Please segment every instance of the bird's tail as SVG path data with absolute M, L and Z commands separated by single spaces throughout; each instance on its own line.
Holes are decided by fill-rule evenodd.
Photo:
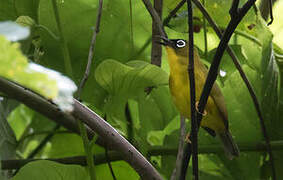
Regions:
M 224 146 L 224 149 L 226 154 L 230 160 L 234 158 L 234 157 L 238 157 L 240 152 L 239 151 L 237 144 L 235 143 L 229 131 L 227 130 L 221 133 L 219 133 L 219 136 Z

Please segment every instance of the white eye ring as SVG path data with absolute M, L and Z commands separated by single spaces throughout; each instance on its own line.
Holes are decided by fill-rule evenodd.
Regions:
M 179 40 L 176 42 L 176 46 L 179 48 L 185 47 L 186 43 L 184 40 Z

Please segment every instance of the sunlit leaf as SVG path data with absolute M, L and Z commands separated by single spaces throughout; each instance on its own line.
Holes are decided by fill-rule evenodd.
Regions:
M 13 81 L 33 90 L 34 91 L 42 95 L 48 99 L 52 99 L 56 103 L 64 110 L 71 111 L 72 107 L 73 100 L 72 95 L 76 88 L 75 84 L 71 80 L 57 72 L 36 64 L 28 62 L 27 58 L 23 55 L 19 49 L 19 43 L 12 43 L 7 40 L 2 36 L 0 36 L 0 62 L 2 66 L 0 68 L 0 76 Z

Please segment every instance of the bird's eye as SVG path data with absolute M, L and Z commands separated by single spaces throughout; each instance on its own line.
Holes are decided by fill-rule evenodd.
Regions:
M 176 46 L 179 48 L 181 48 L 185 46 L 186 44 L 187 43 L 183 40 L 179 40 L 176 42 Z

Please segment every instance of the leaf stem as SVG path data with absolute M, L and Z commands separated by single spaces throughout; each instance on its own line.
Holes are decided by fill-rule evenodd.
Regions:
M 89 46 L 89 51 L 87 65 L 85 70 L 84 75 L 81 81 L 78 89 L 77 94 L 78 99 L 82 98 L 81 97 L 81 93 L 86 82 L 89 76 L 89 74 L 91 69 L 92 59 L 93 61 L 95 47 L 97 34 L 99 33 L 100 29 L 100 23 L 102 14 L 103 0 L 99 0 L 99 5 L 97 11 L 96 23 L 94 31 L 92 37 L 90 47 Z
M 62 26 L 61 22 L 57 5 L 56 0 L 52 0 L 53 9 L 55 17 L 58 30 L 59 34 L 60 41 L 63 54 L 64 60 L 64 62 L 66 74 L 72 78 L 73 78 L 72 67 L 70 57 L 68 46 L 63 33 Z
M 85 152 L 86 156 L 86 159 L 88 167 L 91 180 L 96 180 L 96 177 L 94 165 L 94 160 L 92 154 L 92 146 L 90 144 L 87 134 L 86 128 L 85 128 L 83 123 L 79 120 L 78 119 L 78 124 L 80 131 L 83 142 Z

